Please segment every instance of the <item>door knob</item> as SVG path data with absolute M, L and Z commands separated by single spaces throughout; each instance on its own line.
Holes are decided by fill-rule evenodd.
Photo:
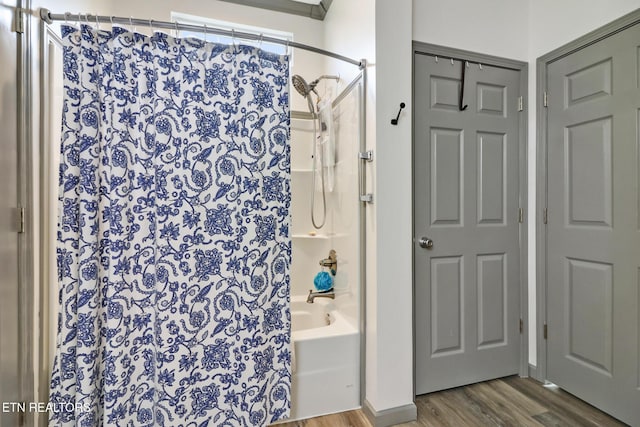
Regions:
M 432 240 L 427 237 L 421 237 L 418 242 L 420 247 L 426 249 L 431 249 L 433 246 L 433 240 Z

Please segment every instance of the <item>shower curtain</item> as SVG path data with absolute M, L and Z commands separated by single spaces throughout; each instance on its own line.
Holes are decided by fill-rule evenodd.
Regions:
M 50 425 L 185 426 L 262 426 L 289 415 L 291 370 L 289 297 L 290 239 L 290 184 L 288 58 L 243 45 L 223 45 L 158 33 L 150 37 L 118 28 L 108 31 L 62 26 L 64 57 L 64 87 L 58 236 L 59 310 L 57 351 L 52 376 Z

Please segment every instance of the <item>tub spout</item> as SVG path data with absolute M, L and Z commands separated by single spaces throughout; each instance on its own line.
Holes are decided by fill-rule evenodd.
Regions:
M 308 303 L 313 303 L 315 299 L 315 298 L 320 297 L 326 298 L 335 299 L 335 294 L 332 288 L 331 290 L 319 292 L 314 292 L 311 290 L 309 290 L 309 294 L 306 301 Z

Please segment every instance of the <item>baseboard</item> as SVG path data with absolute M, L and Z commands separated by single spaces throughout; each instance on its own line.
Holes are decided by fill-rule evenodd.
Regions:
M 407 422 L 413 421 L 417 419 L 417 408 L 415 403 L 379 411 L 374 410 L 370 403 L 365 399 L 364 404 L 362 409 L 368 419 L 373 427 L 387 427 Z
M 529 377 L 534 379 L 538 381 L 540 381 L 539 377 L 538 379 L 538 374 L 537 367 L 531 364 L 529 364 L 528 367 L 528 373 Z

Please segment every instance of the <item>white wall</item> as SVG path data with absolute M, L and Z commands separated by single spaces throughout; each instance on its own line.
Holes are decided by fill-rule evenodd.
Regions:
M 413 404 L 413 348 L 412 253 L 411 226 L 412 222 L 411 189 L 411 119 L 412 115 L 411 40 L 412 0 L 375 0 L 376 79 L 375 92 L 376 130 L 374 203 L 369 219 L 376 235 L 374 259 L 367 264 L 368 271 L 375 271 L 376 278 L 367 282 L 367 369 L 366 400 L 376 412 Z M 390 125 L 390 119 L 396 116 L 400 102 L 405 102 L 407 106 L 397 126 Z
M 465 0 L 413 0 L 413 39 L 419 41 L 520 60 L 527 60 L 527 20 L 529 4 L 529 0 L 485 0 L 481 1 Z
M 68 12 L 72 14 L 82 13 L 101 14 L 109 14 L 112 9 L 110 0 L 57 0 L 53 1 L 41 0 L 31 0 L 31 4 L 32 10 L 36 10 L 39 8 L 45 8 L 50 9 L 51 13 L 58 14 Z
M 324 20 L 324 49 L 358 60 L 363 58 L 371 63 L 375 63 L 375 5 L 374 0 L 334 0 Z M 359 71 L 358 67 L 349 64 L 335 59 L 326 58 L 326 72 L 338 73 L 345 82 L 351 81 Z
M 531 4 L 529 22 L 529 30 L 530 36 L 529 41 L 530 59 L 534 60 L 538 57 L 543 55 L 640 7 L 640 0 L 590 0 L 587 6 L 583 0 L 530 0 Z

